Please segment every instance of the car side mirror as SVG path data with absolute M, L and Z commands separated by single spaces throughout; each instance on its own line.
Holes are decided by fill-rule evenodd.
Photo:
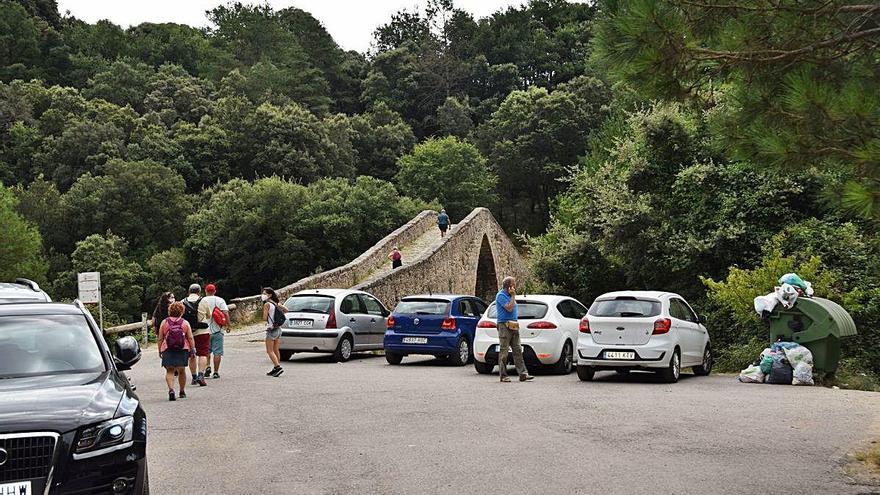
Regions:
M 114 362 L 119 371 L 125 371 L 130 369 L 140 360 L 142 355 L 140 347 L 136 339 L 127 335 L 117 340 L 114 346 L 115 350 Z

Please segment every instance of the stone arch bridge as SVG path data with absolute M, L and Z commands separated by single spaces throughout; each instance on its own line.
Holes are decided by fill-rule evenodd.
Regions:
M 504 276 L 513 275 L 522 283 L 530 280 L 526 264 L 516 247 L 486 208 L 477 208 L 459 223 L 452 226 L 445 238 L 441 238 L 437 223 L 437 212 L 424 211 L 377 243 L 353 261 L 343 266 L 307 277 L 278 290 L 281 300 L 301 290 L 327 288 L 352 288 L 369 292 L 381 299 L 389 308 L 393 308 L 402 297 L 413 294 L 432 293 L 452 293 L 473 294 L 488 300 L 493 298 Z M 231 316 L 234 321 L 250 321 L 261 308 L 260 297 L 256 295 L 230 300 L 236 305 Z M 394 246 L 399 246 L 403 256 L 403 266 L 393 271 L 388 255 Z

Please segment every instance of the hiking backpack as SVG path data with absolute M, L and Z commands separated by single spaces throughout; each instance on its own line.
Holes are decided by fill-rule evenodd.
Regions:
M 286 320 L 286 316 L 285 312 L 281 309 L 279 304 L 273 303 L 273 327 L 278 328 L 282 326 Z
M 186 334 L 183 325 L 185 320 L 181 318 L 176 319 L 168 318 L 166 321 L 166 325 L 165 342 L 168 349 L 175 350 L 180 350 L 185 348 L 186 338 Z

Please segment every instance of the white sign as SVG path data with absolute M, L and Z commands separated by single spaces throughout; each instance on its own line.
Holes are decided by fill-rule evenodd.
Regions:
M 87 272 L 78 274 L 78 298 L 81 302 L 89 304 L 97 303 L 101 303 L 101 296 L 100 291 L 101 285 L 99 272 Z

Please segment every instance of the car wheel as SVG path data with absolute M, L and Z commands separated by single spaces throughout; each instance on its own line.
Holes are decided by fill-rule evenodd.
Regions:
M 491 365 L 493 364 L 477 361 L 479 360 L 474 360 L 474 366 L 478 374 L 491 374 L 495 365 Z
M 291 359 L 294 354 L 294 352 L 293 351 L 285 350 L 279 350 L 280 358 L 281 361 L 287 361 Z
M 578 366 L 576 367 L 578 378 L 582 381 L 592 381 L 595 375 L 595 371 L 593 367 L 589 366 Z
M 404 355 L 385 350 L 385 354 L 386 360 L 389 364 L 393 365 L 397 365 L 401 363 Z
M 457 347 L 458 350 L 459 351 L 449 355 L 448 359 L 451 364 L 455 366 L 462 366 L 466 365 L 470 356 L 470 347 L 467 340 L 460 336 Z
M 668 367 L 664 369 L 659 373 L 663 381 L 667 383 L 676 383 L 679 378 L 681 369 L 680 354 L 679 350 L 675 348 Z
M 714 358 L 711 352 L 711 348 L 709 344 L 707 344 L 703 354 L 703 360 L 701 365 L 692 367 L 693 373 L 697 376 L 708 376 L 711 372 L 714 362 Z
M 334 353 L 334 359 L 339 362 L 345 362 L 349 360 L 351 356 L 353 349 L 353 343 L 351 335 L 346 335 L 340 340 Z
M 566 340 L 565 344 L 564 344 L 560 358 L 553 366 L 553 371 L 555 374 L 566 375 L 571 373 L 573 365 L 573 347 L 570 341 Z

